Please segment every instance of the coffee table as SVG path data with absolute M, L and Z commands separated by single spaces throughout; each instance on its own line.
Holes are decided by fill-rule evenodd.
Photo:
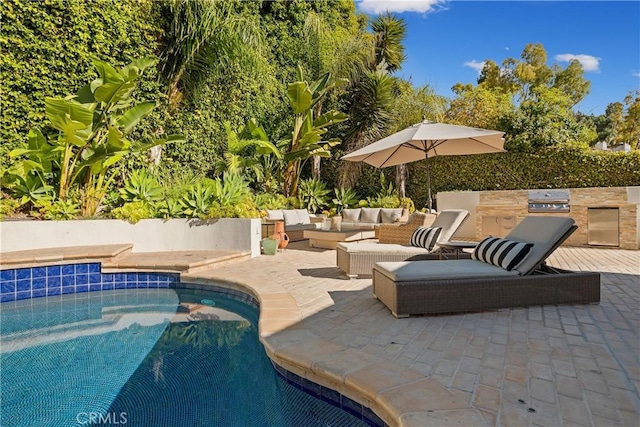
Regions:
M 315 248 L 336 249 L 339 242 L 350 242 L 375 238 L 375 230 L 372 229 L 368 230 L 304 230 L 303 235 L 305 239 L 309 239 L 309 246 Z

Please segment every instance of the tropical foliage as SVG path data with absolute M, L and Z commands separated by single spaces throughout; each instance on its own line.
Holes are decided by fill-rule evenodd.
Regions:
M 152 147 L 171 141 L 176 142 L 182 140 L 178 135 L 163 139 L 146 136 L 135 140 L 130 137 L 137 124 L 155 108 L 155 101 L 136 103 L 132 96 L 145 69 L 156 63 L 152 58 L 140 58 L 118 70 L 107 63 L 96 59 L 92 60 L 99 77 L 83 87 L 72 97 L 45 99 L 45 112 L 56 134 L 46 138 L 38 128 L 29 132 L 29 148 L 12 150 L 9 156 L 27 156 L 9 172 L 8 182 L 17 181 L 19 192 L 24 192 L 21 187 L 26 186 L 30 196 L 37 200 L 36 195 L 46 193 L 46 189 L 53 187 L 58 198 L 66 201 L 75 185 L 80 193 L 82 214 L 89 216 L 94 215 L 112 183 L 117 178 L 123 159 L 132 154 L 145 151 Z
M 0 55 L 0 77 L 3 81 L 0 122 L 2 194 L 2 212 L 27 211 L 40 218 L 65 218 L 103 213 L 132 221 L 147 217 L 182 217 L 258 216 L 261 209 L 300 206 L 337 211 L 357 203 L 382 206 L 410 205 L 424 196 L 422 163 L 385 170 L 386 184 L 379 183 L 380 170 L 362 164 L 339 161 L 341 155 L 425 119 L 505 131 L 508 155 L 435 158 L 431 175 L 433 190 L 551 187 L 640 184 L 637 151 L 628 154 L 594 153 L 587 149 L 600 140 L 614 146 L 627 143 L 636 151 L 640 140 L 640 96 L 637 92 L 609 105 L 602 116 L 584 115 L 573 111 L 591 87 L 579 62 L 552 65 L 542 44 L 527 44 L 518 58 L 487 60 L 476 84 L 455 84 L 452 100 L 436 94 L 432 86 L 417 87 L 396 75 L 405 61 L 406 22 L 391 13 L 370 17 L 357 13 L 353 0 L 265 2 L 189 0 L 118 2 L 110 1 L 6 0 L 0 3 L 3 26 Z M 164 134 L 183 134 L 185 142 L 168 144 L 150 154 L 148 148 L 174 140 Z

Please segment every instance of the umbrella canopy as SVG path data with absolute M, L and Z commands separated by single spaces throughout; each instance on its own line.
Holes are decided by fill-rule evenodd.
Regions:
M 344 156 L 340 159 L 351 161 L 361 161 L 379 168 L 398 165 L 443 155 L 466 155 L 501 152 L 505 151 L 503 147 L 504 142 L 503 137 L 504 132 L 427 121 L 422 122 L 407 128 Z M 427 161 L 428 206 L 431 210 L 430 176 Z

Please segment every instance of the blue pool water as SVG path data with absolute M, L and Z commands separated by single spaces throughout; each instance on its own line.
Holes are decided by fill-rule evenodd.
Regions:
M 65 426 L 116 425 L 153 427 L 190 426 L 363 426 L 379 422 L 372 413 L 367 417 L 355 403 L 335 393 L 273 366 L 258 339 L 257 327 L 258 311 L 254 301 L 245 296 L 185 288 L 170 289 L 127 289 L 60 295 L 23 300 L 0 304 L 1 340 L 0 354 L 1 372 L 1 395 L 0 426 Z

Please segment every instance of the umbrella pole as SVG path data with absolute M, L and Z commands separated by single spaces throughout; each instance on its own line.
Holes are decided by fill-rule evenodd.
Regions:
M 427 205 L 428 209 L 428 213 L 432 213 L 432 200 L 431 196 L 430 179 L 429 159 L 430 158 L 426 157 L 427 176 L 428 196 Z

